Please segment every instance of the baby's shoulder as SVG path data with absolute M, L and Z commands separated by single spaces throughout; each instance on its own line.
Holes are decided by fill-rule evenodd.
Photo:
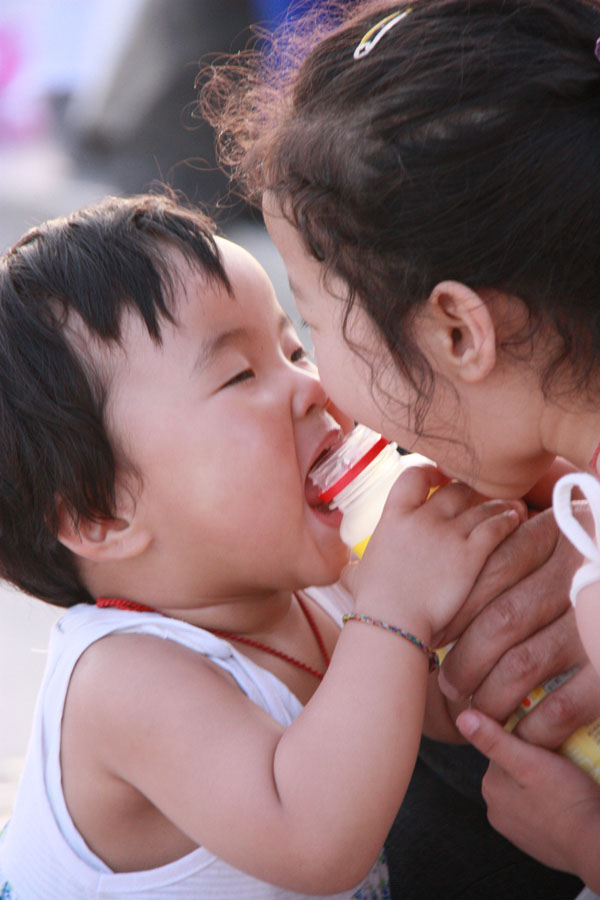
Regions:
M 192 670 L 196 678 L 206 671 L 228 677 L 226 672 L 201 653 L 174 640 L 152 634 L 131 632 L 127 633 L 109 633 L 90 644 L 80 656 L 74 668 L 69 685 L 69 694 L 83 693 L 88 703 L 92 697 L 113 701 L 119 697 L 122 703 L 128 696 L 134 700 L 137 693 L 158 695 L 161 691 L 161 685 L 167 681 L 172 687 L 178 678 L 186 679 Z

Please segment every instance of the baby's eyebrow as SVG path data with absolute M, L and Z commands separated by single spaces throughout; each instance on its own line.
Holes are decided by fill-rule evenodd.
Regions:
M 211 365 L 221 352 L 233 344 L 252 338 L 254 334 L 258 334 L 258 330 L 241 327 L 235 327 L 210 335 L 202 341 L 193 366 L 194 373 L 200 373 Z M 291 326 L 291 318 L 285 313 L 281 313 L 276 324 L 277 331 L 280 336 L 285 328 Z

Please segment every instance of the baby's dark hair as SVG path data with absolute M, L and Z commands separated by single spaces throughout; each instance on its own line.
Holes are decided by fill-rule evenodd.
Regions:
M 540 376 L 545 392 L 558 371 L 569 374 L 568 389 L 596 391 L 600 361 L 600 63 L 593 52 L 600 33 L 599 7 L 575 0 L 417 0 L 366 56 L 354 60 L 353 52 L 367 31 L 399 7 L 380 0 L 320 3 L 316 15 L 249 52 L 209 69 L 200 93 L 200 107 L 217 127 L 222 162 L 232 168 L 244 194 L 258 205 L 267 191 L 299 231 L 309 252 L 349 286 L 345 310 L 360 301 L 379 329 L 399 370 L 411 381 L 421 399 L 412 411 L 417 429 L 433 388 L 433 372 L 411 338 L 411 323 L 437 283 L 449 278 L 478 290 L 495 289 L 523 299 L 529 311 L 529 328 L 509 342 L 528 347 L 536 330 L 547 325 L 558 338 Z
M 170 197 L 145 195 L 128 199 L 109 198 L 98 205 L 31 229 L 0 260 L 0 576 L 28 593 L 62 607 L 93 600 L 79 576 L 73 555 L 57 539 L 60 502 L 76 524 L 82 520 L 100 521 L 114 515 L 116 456 L 103 420 L 108 390 L 101 373 L 67 328 L 74 318 L 84 324 L 89 340 L 120 346 L 122 314 L 127 310 L 141 317 L 153 342 L 161 343 L 161 321 L 177 322 L 173 301 L 173 277 L 166 258 L 169 249 L 179 250 L 187 262 L 231 290 L 214 238 L 212 223 L 198 210 L 188 209 Z

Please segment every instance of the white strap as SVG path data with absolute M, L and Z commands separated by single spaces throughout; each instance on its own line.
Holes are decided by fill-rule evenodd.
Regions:
M 570 473 L 560 478 L 556 483 L 553 490 L 553 511 L 558 525 L 565 535 L 588 562 L 576 572 L 572 582 L 570 596 L 571 602 L 575 606 L 578 593 L 587 585 L 600 580 L 600 550 L 597 543 L 600 532 L 600 484 L 595 477 L 587 473 Z M 594 523 L 594 537 L 592 538 L 575 517 L 573 513 L 571 498 L 572 491 L 575 487 L 579 489 L 589 504 Z

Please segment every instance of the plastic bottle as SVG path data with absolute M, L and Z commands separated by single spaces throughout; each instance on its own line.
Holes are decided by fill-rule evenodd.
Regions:
M 400 474 L 410 465 L 432 462 L 420 454 L 399 455 L 397 445 L 364 426 L 358 425 L 346 437 L 338 447 L 328 453 L 310 473 L 311 480 L 319 487 L 321 501 L 341 510 L 343 515 L 340 533 L 342 540 L 361 558 L 378 522 L 391 487 Z M 581 727 L 561 745 L 560 752 L 587 772 L 596 782 L 600 783 L 600 719 Z M 505 728 L 511 732 L 523 717 L 551 692 L 561 685 L 577 671 L 573 669 L 546 680 L 529 694 L 506 722 Z M 440 662 L 452 646 L 448 645 L 438 650 Z
M 310 477 L 320 490 L 319 499 L 331 507 L 340 509 L 343 515 L 340 531 L 341 538 L 360 558 L 382 514 L 385 502 L 393 484 L 401 473 L 410 465 L 430 463 L 429 459 L 416 453 L 401 455 L 396 444 L 387 440 L 377 433 L 362 425 L 357 425 L 334 450 L 330 451 L 310 473 Z

